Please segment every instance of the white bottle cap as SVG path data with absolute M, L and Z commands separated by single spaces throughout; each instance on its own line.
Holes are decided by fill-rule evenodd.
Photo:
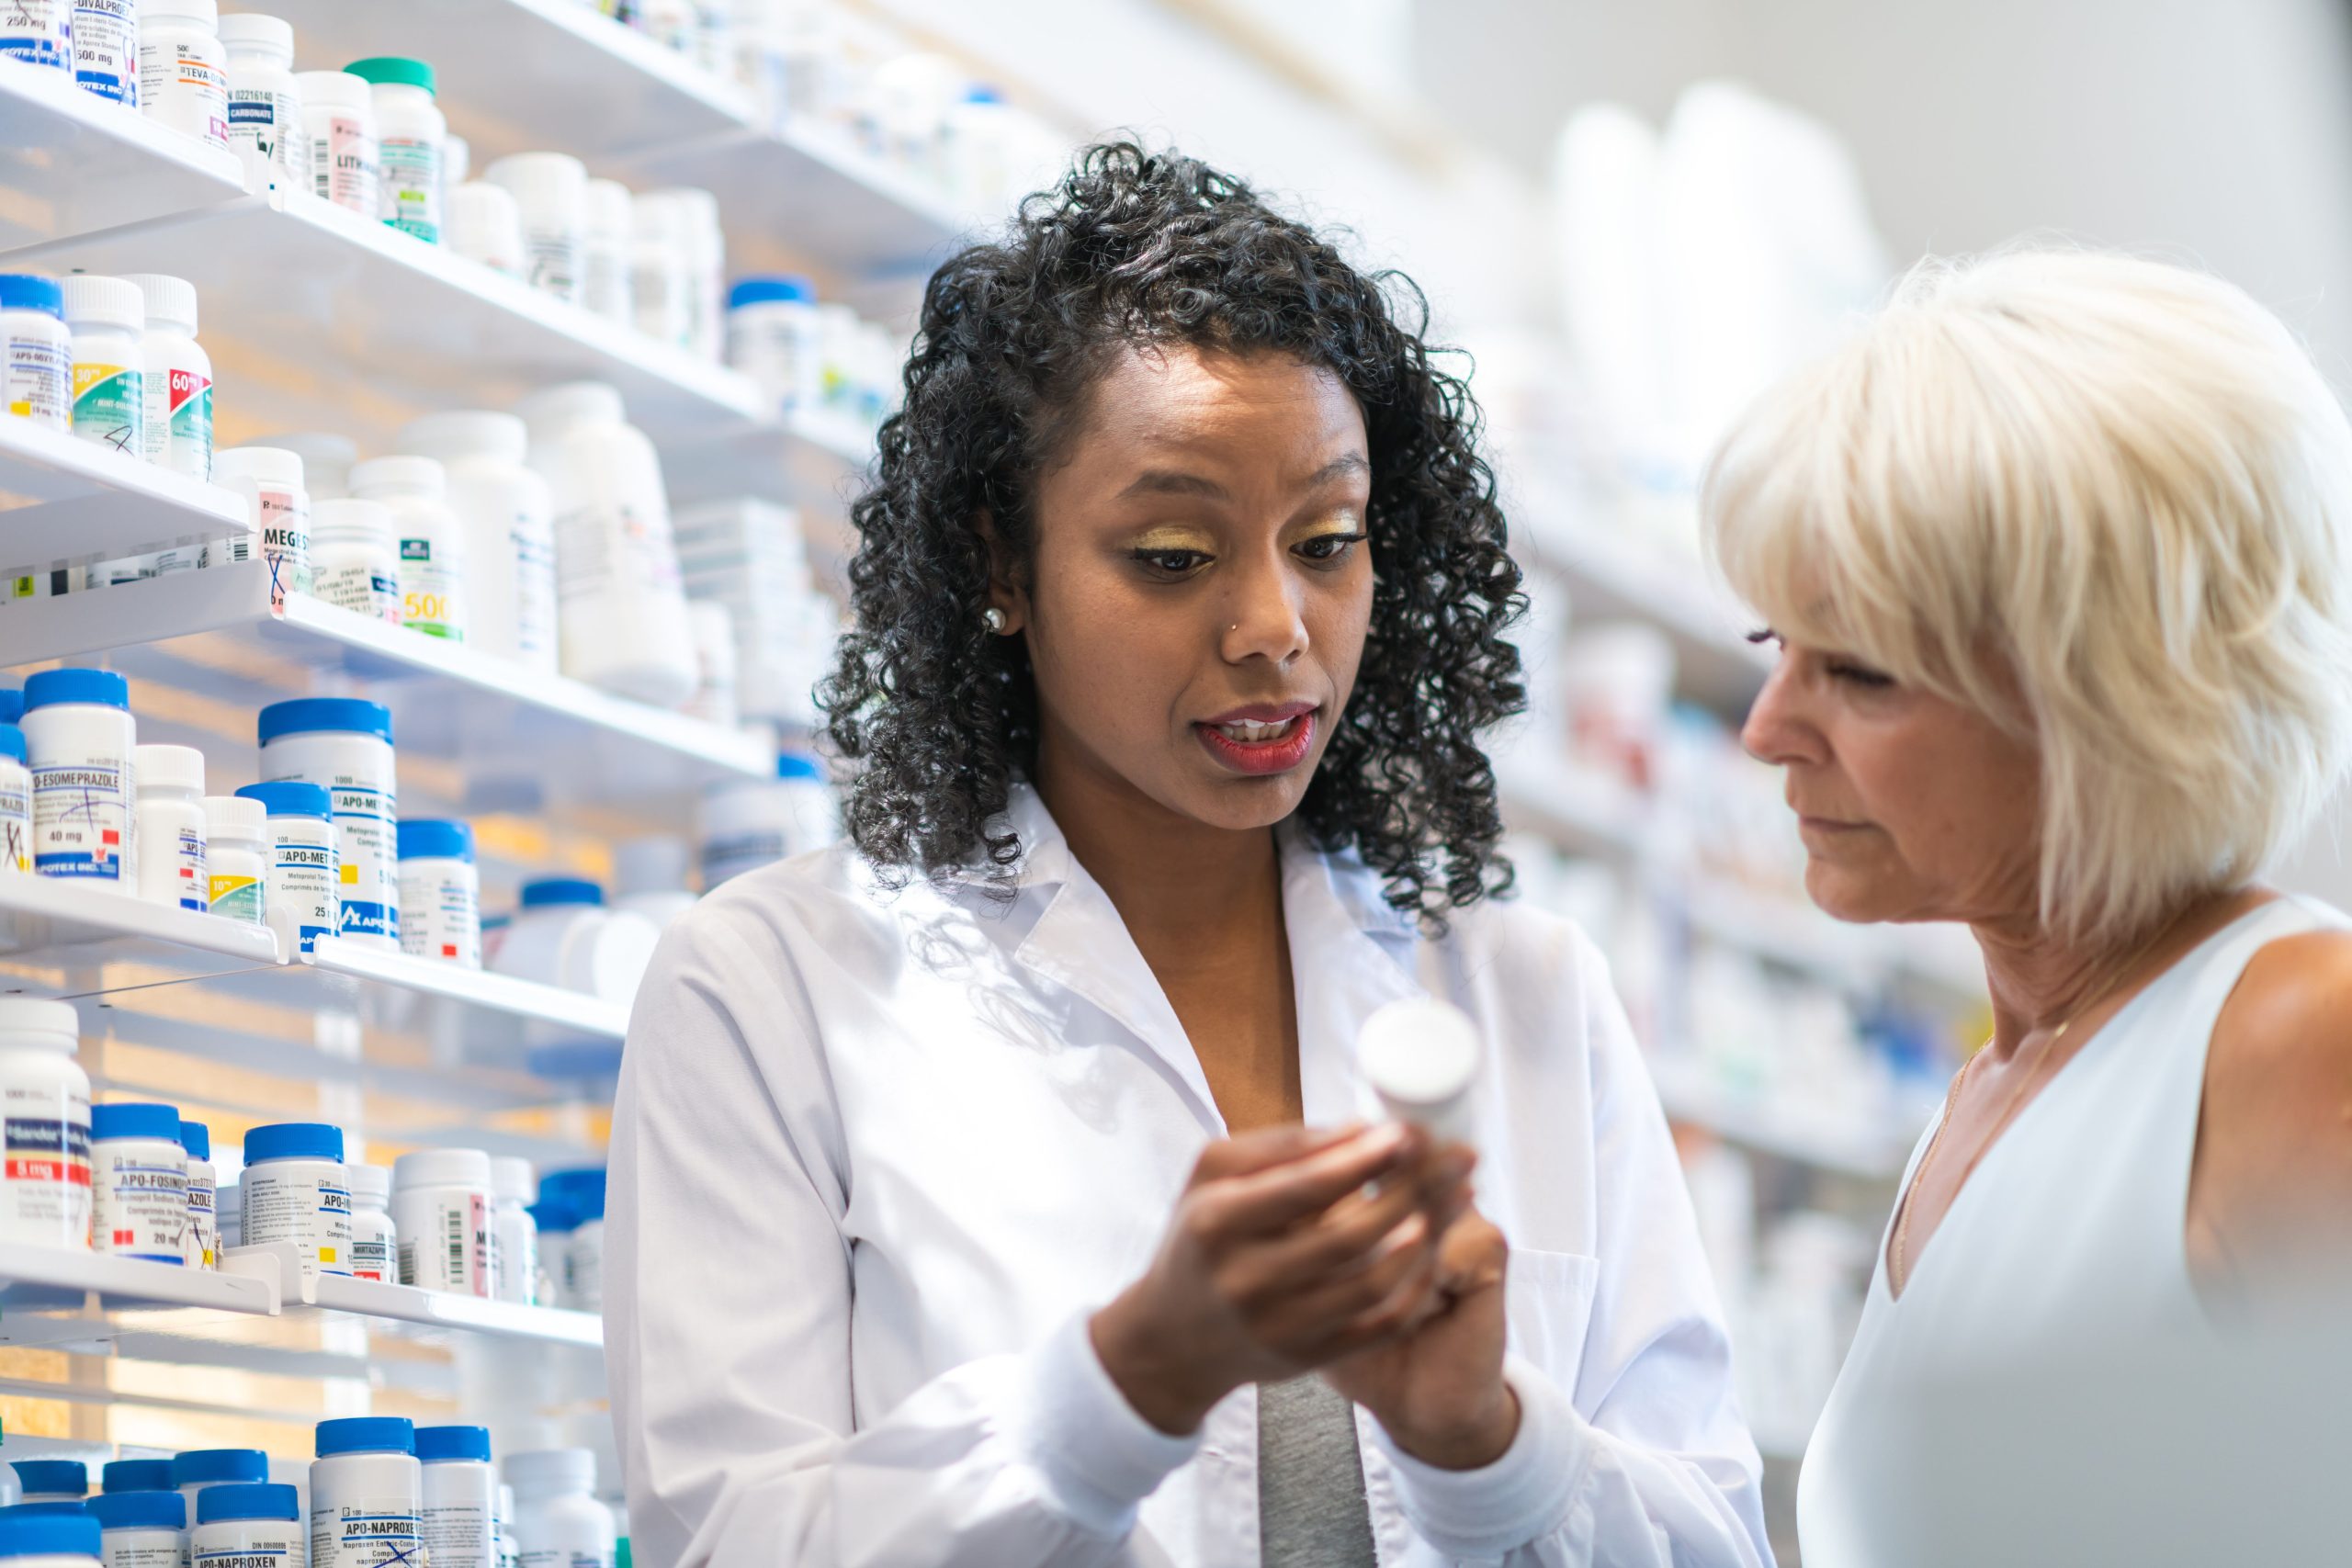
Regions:
M 304 487 L 305 468 L 301 456 L 282 446 L 250 446 L 229 448 L 216 453 L 213 461 L 213 482 L 226 484 L 244 479 L 299 490 Z
M 606 382 L 575 381 L 549 387 L 523 398 L 514 411 L 524 419 L 534 435 L 544 439 L 576 423 L 620 423 L 625 420 L 625 405 L 620 391 Z
M 511 1199 L 527 1204 L 536 1201 L 537 1182 L 529 1160 L 517 1156 L 493 1156 L 491 1161 L 492 1188 L 495 1198 L 502 1201 Z
M 491 1157 L 481 1150 L 436 1149 L 414 1152 L 398 1156 L 393 1167 L 394 1188 L 404 1190 L 422 1187 L 452 1186 L 489 1189 L 492 1181 Z
M 290 63 L 294 50 L 294 32 L 288 21 L 268 15 L 239 13 L 220 18 L 217 30 L 224 47 L 233 51 L 244 51 L 274 57 L 280 65 Z
M 263 437 L 252 445 L 277 448 L 296 454 L 304 465 L 304 487 L 314 501 L 346 496 L 348 470 L 357 459 L 356 445 L 342 434 L 320 432 L 301 432 Z
M 488 411 L 457 411 L 424 415 L 401 429 L 395 442 L 400 450 L 445 462 L 468 457 L 483 456 L 522 463 L 527 451 L 528 431 L 525 422 L 515 414 Z
M 345 1179 L 354 1208 L 383 1209 L 389 1201 L 392 1180 L 392 1173 L 384 1168 L 368 1165 L 347 1164 L 345 1168 Z
M 148 326 L 175 326 L 193 335 L 198 330 L 198 294 L 192 283 L 177 276 L 151 274 L 129 274 L 122 279 L 141 288 Z
M 15 1043 L 62 1044 L 70 1050 L 78 1042 L 80 1030 L 78 1014 L 71 1003 L 49 999 L 10 997 L 0 998 L 0 1036 Z M 41 1037 L 30 1042 L 16 1039 L 23 1034 Z
M 203 795 L 205 769 L 203 753 L 196 748 L 164 744 L 140 744 L 133 748 L 133 773 L 136 789 L 141 792 L 151 789 L 181 789 Z
M 299 99 L 306 109 L 322 107 L 364 111 L 372 110 L 372 91 L 370 84 L 359 76 L 340 70 L 297 73 L 295 79 Z
M 570 1492 L 593 1493 L 596 1475 L 595 1457 L 590 1450 L 576 1448 L 524 1451 L 508 1455 L 503 1465 L 506 1478 L 519 1497 L 540 1497 Z
M 1358 1066 L 1392 1118 L 1421 1124 L 1442 1142 L 1467 1139 L 1466 1095 L 1479 1070 L 1484 1048 L 1475 1021 L 1460 1008 L 1436 998 L 1421 997 L 1393 1002 L 1376 1010 L 1362 1028 L 1357 1047 Z
M 555 152 L 529 152 L 501 157 L 483 170 L 483 178 L 512 192 L 519 203 L 527 208 L 544 205 L 574 206 L 583 201 L 588 176 L 584 164 L 576 157 Z
M 119 326 L 142 332 L 145 324 L 144 298 L 138 286 L 121 278 L 90 274 L 68 274 L 59 279 L 67 321 Z
M 420 494 L 438 498 L 447 492 L 446 470 L 436 458 L 416 456 L 389 456 L 359 463 L 349 469 L 348 482 L 355 498 L 370 499 L 379 494 Z
M 243 796 L 208 796 L 204 800 L 208 838 L 249 840 L 258 843 L 267 840 L 266 808 L 261 801 Z
M 313 503 L 311 531 L 314 541 L 345 541 L 381 542 L 389 548 L 395 535 L 395 521 L 390 509 L 379 502 L 337 497 Z

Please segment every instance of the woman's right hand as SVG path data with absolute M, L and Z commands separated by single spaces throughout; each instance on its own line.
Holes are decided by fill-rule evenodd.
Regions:
M 1465 1149 L 1433 1150 L 1424 1132 L 1393 1123 L 1335 1132 L 1287 1127 L 1257 1130 L 1210 1145 L 1197 1162 L 1150 1268 L 1091 1321 L 1091 1342 L 1105 1370 L 1134 1408 L 1164 1432 L 1190 1433 L 1224 1395 L 1244 1383 L 1295 1376 L 1410 1329 L 1430 1310 L 1437 1281 L 1436 1237 L 1459 1203 L 1473 1158 Z

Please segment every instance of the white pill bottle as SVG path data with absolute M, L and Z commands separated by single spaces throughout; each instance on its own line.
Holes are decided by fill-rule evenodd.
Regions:
M 203 754 L 195 748 L 171 745 L 143 745 L 134 748 L 135 835 L 143 851 L 138 857 L 137 888 L 141 897 L 150 902 L 202 913 L 210 908 Z
M 403 952 L 475 969 L 482 967 L 478 876 L 471 828 L 460 820 L 403 820 L 398 827 Z
M 312 193 L 323 200 L 370 220 L 379 218 L 379 154 L 372 90 L 363 78 L 338 71 L 298 73 L 294 83 L 304 118 Z
M 422 1469 L 422 1532 L 433 1568 L 497 1568 L 498 1477 L 491 1462 L 490 1431 L 479 1425 L 419 1427 L 415 1433 L 416 1454 Z
M 200 1521 L 203 1516 L 202 1495 L 221 1485 L 259 1483 L 266 1481 L 269 1472 L 268 1457 L 260 1450 L 237 1449 L 183 1450 L 172 1459 L 173 1486 L 186 1498 Z
M 102 1556 L 105 1568 L 183 1568 L 187 1562 L 187 1502 L 177 1493 L 166 1490 L 129 1490 L 90 1496 L 84 1505 L 86 1513 L 97 1521 L 102 1530 Z
M 311 1568 L 384 1568 L 427 1561 L 420 1534 L 421 1472 L 414 1452 L 413 1425 L 408 1418 L 372 1416 L 323 1420 L 316 1427 L 315 1460 L 310 1469 Z
M 217 1169 L 212 1163 L 209 1127 L 205 1124 L 182 1120 L 181 1143 L 186 1155 L 187 1219 L 183 1236 L 183 1252 L 187 1267 L 209 1269 L 218 1268 L 220 1242 L 217 1220 Z
M 296 780 L 242 786 L 237 796 L 260 804 L 266 812 L 269 854 L 264 916 L 286 954 L 312 953 L 317 938 L 336 936 L 339 919 L 339 863 L 330 794 L 320 786 Z
M 428 1290 L 488 1299 L 492 1293 L 492 1217 L 494 1203 L 489 1156 L 480 1150 L 439 1149 L 403 1154 L 394 1163 L 390 1214 L 398 1237 L 401 1283 Z
M 358 463 L 349 473 L 354 498 L 379 502 L 391 513 L 398 544 L 403 600 L 402 626 L 455 643 L 468 639 L 469 567 L 465 525 L 447 501 L 447 474 L 438 461 L 426 457 L 393 456 Z
M 279 17 L 256 14 L 234 14 L 220 19 L 219 34 L 226 52 L 227 111 L 230 142 L 245 165 L 249 183 L 258 189 L 271 183 L 288 189 L 310 189 L 308 139 L 293 73 L 294 36 L 290 25 Z
M 392 1174 L 384 1168 L 368 1165 L 349 1165 L 345 1168 L 352 1201 L 351 1273 L 355 1279 L 396 1284 L 399 1280 L 396 1229 L 389 1214 Z
M 91 1122 L 93 1247 L 96 1252 L 184 1267 L 184 1233 L 187 1220 L 186 1153 L 179 1141 L 181 1119 L 175 1107 L 152 1103 L 117 1103 L 94 1106 Z
M 559 667 L 557 572 L 552 496 L 546 479 L 527 466 L 528 427 L 514 414 L 482 411 L 458 411 L 424 416 L 402 428 L 396 441 L 400 451 L 440 461 L 446 473 L 446 499 L 466 526 L 468 638 L 470 644 L 552 674 Z
M 59 431 L 71 430 L 73 398 L 73 336 L 65 320 L 62 292 L 56 279 L 35 274 L 0 273 L 0 412 Z
M 73 63 L 76 84 L 104 100 L 133 107 L 138 107 L 138 41 L 139 32 L 138 0 L 74 0 L 72 28 Z
M 189 1539 L 190 1561 L 215 1568 L 306 1568 L 309 1553 L 309 1530 L 300 1517 L 298 1490 L 291 1484 L 242 1482 L 207 1486 L 195 1501 L 196 1524 Z
M 401 626 L 405 605 L 397 531 L 392 513 L 379 502 L 338 497 L 314 501 L 311 541 L 316 594 L 324 602 L 373 621 L 394 626 Z
M 241 1186 L 240 1244 L 249 1247 L 286 1242 L 296 1249 L 303 1279 L 351 1273 L 352 1200 L 342 1156 L 343 1140 L 340 1129 L 326 1123 L 284 1123 L 255 1127 L 245 1135 Z
M 485 168 L 484 178 L 512 194 L 521 219 L 529 284 L 534 288 L 567 301 L 580 299 L 587 173 L 581 160 L 557 152 L 529 152 L 500 158 Z
M 8 1568 L 101 1568 L 102 1529 L 98 1520 L 85 1513 L 24 1514 L 13 1509 L 0 1515 L 0 1563 Z
M 25 680 L 22 728 L 28 750 L 32 797 L 34 868 L 38 874 L 136 888 L 133 839 L 135 727 L 129 705 L 125 677 L 114 671 L 65 668 L 38 672 Z
M 693 693 L 696 679 L 692 636 L 659 459 L 648 437 L 626 423 L 619 391 L 602 382 L 575 382 L 544 389 L 516 406 L 530 430 L 530 465 L 547 479 L 553 494 L 561 668 L 564 674 L 657 706 L 674 707 Z
M 22 729 L 16 723 L 0 723 L 0 879 L 32 874 L 32 818 L 30 773 L 27 766 L 28 748 Z
M 537 1195 L 537 1185 L 529 1162 L 518 1156 L 492 1156 L 492 1168 L 493 1198 L 492 1290 L 496 1299 L 519 1304 L 537 1304 L 537 1227 L 529 1209 Z
M 309 594 L 315 590 L 311 553 L 311 514 L 302 458 L 283 447 L 249 446 L 222 450 L 213 456 L 212 480 L 246 497 L 249 517 L 259 535 L 262 554 L 270 570 L 272 608 L 282 608 L 287 592 Z
M 79 1018 L 71 1003 L 8 996 L 0 999 L 0 1116 L 5 1116 L 6 1137 L 6 1174 L 0 1174 L 0 1244 L 88 1250 L 91 1244 L 91 1090 L 87 1077 L 75 1060 L 79 1033 Z
M 139 107 L 151 118 L 200 141 L 224 148 L 228 145 L 226 53 L 218 35 L 218 0 L 140 0 L 137 36 Z
M 266 924 L 268 867 L 270 855 L 266 810 L 259 803 L 233 796 L 206 796 L 204 801 L 209 912 L 222 918 L 255 925 Z
M 136 457 L 145 456 L 144 315 L 143 298 L 136 286 L 118 277 L 74 274 L 59 280 L 66 321 L 73 334 L 72 429 L 76 437 Z
M 596 1475 L 594 1455 L 583 1448 L 529 1451 L 509 1455 L 504 1463 L 505 1478 L 514 1488 L 517 1504 L 514 1525 L 522 1568 L 614 1568 L 617 1540 L 610 1510 L 593 1496 Z
M 401 57 L 373 57 L 350 62 L 345 71 L 370 83 L 378 139 L 382 221 L 429 243 L 440 243 L 443 215 L 443 161 L 447 122 L 436 104 L 434 68 L 423 62 Z
M 391 716 L 383 705 L 358 698 L 305 698 L 273 704 L 261 710 L 257 726 L 263 782 L 294 779 L 325 787 L 333 798 L 339 861 L 340 936 L 390 952 L 399 949 L 399 900 L 396 831 L 398 819 Z
M 140 288 L 146 310 L 142 338 L 145 411 L 144 453 L 150 461 L 200 479 L 211 478 L 213 457 L 213 387 L 211 361 L 194 337 L 198 330 L 198 294 L 192 283 L 168 275 L 128 274 L 123 280 Z

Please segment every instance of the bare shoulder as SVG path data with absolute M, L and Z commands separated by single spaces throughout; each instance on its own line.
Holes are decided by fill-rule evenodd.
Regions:
M 2256 1075 L 2282 1096 L 2324 1090 L 2352 1091 L 2352 930 L 2330 929 L 2296 934 L 2265 945 L 2253 958 L 2217 1022 L 2214 1045 L 2233 1067 Z

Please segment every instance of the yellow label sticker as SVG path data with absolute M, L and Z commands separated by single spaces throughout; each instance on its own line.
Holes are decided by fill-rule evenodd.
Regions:
M 359 867 L 356 862 L 344 863 L 339 868 L 340 883 L 346 886 L 357 886 Z

